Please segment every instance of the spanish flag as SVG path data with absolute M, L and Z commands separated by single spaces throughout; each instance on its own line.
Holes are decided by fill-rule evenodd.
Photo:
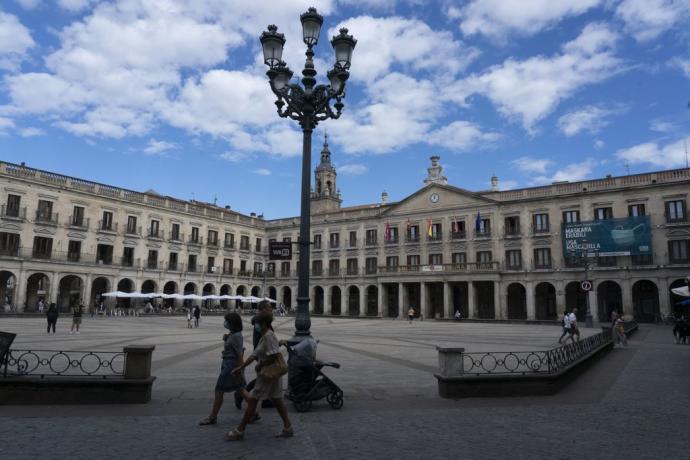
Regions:
M 430 218 L 428 221 L 428 232 L 427 232 L 429 237 L 431 237 L 433 236 L 432 225 L 432 221 Z
M 385 240 L 386 242 L 390 241 L 391 234 L 390 225 L 389 223 L 386 223 L 385 230 Z

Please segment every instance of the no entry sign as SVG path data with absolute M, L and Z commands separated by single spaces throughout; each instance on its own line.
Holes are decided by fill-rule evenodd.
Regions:
M 592 285 L 591 281 L 587 280 L 582 280 L 580 286 L 583 291 L 589 291 L 592 289 Z

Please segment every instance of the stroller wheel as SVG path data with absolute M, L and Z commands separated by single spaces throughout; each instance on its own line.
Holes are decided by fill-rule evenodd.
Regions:
M 344 403 L 343 394 L 341 391 L 337 391 L 329 394 L 326 399 L 333 409 L 341 409 Z
M 312 401 L 311 400 L 307 400 L 296 399 L 292 401 L 297 412 L 305 412 L 309 411 L 312 405 Z

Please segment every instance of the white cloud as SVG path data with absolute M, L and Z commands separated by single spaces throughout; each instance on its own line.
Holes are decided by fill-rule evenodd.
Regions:
M 42 136 L 46 134 L 45 131 L 39 128 L 33 127 L 27 127 L 19 130 L 19 134 L 23 137 L 31 137 Z
M 448 125 L 429 133 L 426 141 L 432 145 L 439 145 L 452 150 L 462 151 L 476 147 L 480 149 L 493 144 L 501 137 L 497 132 L 485 132 L 476 124 L 465 121 L 454 121 Z
M 622 108 L 615 108 L 611 109 L 595 105 L 589 105 L 570 112 L 560 117 L 558 121 L 558 126 L 566 136 L 572 136 L 584 131 L 594 134 L 600 131 L 604 127 L 610 123 L 606 118 L 622 111 Z
M 147 147 L 146 146 L 143 150 L 144 153 L 148 155 L 160 155 L 165 153 L 166 151 L 177 148 L 177 144 L 164 141 L 159 141 L 153 138 L 149 140 Z
M 41 2 L 41 0 L 14 0 L 23 8 L 29 10 L 33 9 L 38 6 Z
M 466 104 L 467 98 L 473 94 L 481 94 L 490 99 L 504 116 L 520 119 L 527 131 L 532 131 L 535 124 L 554 110 L 559 103 L 571 96 L 582 87 L 599 82 L 622 70 L 622 61 L 613 54 L 618 35 L 604 24 L 594 23 L 586 26 L 578 37 L 564 45 L 561 53 L 551 57 L 535 56 L 522 61 L 510 58 L 501 64 L 493 66 L 479 74 L 474 74 L 448 87 L 446 97 L 461 104 Z
M 534 179 L 534 184 L 543 184 L 555 182 L 567 181 L 572 182 L 581 181 L 591 177 L 594 168 L 597 164 L 597 161 L 591 158 L 586 158 L 583 161 L 569 164 L 558 170 L 550 176 L 546 175 L 539 176 Z
M 660 119 L 655 119 L 650 122 L 649 130 L 661 133 L 669 133 L 674 131 L 678 128 L 674 123 Z
M 246 160 L 250 157 L 246 152 L 229 151 L 218 155 L 218 158 L 227 161 L 231 163 L 238 163 L 242 162 Z
M 686 76 L 684 77 L 690 78 L 690 59 L 685 59 L 677 57 L 672 59 L 669 63 L 672 67 L 679 69 Z
M 13 120 L 9 118 L 1 117 L 0 118 L 0 135 L 6 135 L 8 130 L 9 130 L 15 127 L 15 124 Z
M 265 168 L 261 168 L 254 170 L 253 173 L 262 176 L 269 176 L 271 175 L 271 171 Z
M 664 32 L 690 19 L 690 2 L 686 0 L 623 0 L 616 9 L 616 15 L 624 22 L 626 31 L 633 35 L 639 42 L 646 42 L 654 39 Z
M 547 170 L 553 163 L 553 161 L 546 159 L 538 159 L 536 158 L 523 156 L 515 159 L 510 163 L 521 171 L 527 173 L 545 174 Z
M 96 3 L 96 0 L 57 0 L 58 5 L 62 8 L 72 12 L 78 12 L 85 9 L 91 5 Z
M 632 164 L 649 164 L 666 169 L 677 167 L 684 167 L 686 161 L 684 140 L 681 139 L 672 143 L 662 145 L 655 142 L 650 142 L 639 144 L 629 148 L 618 150 L 615 155 L 619 159 L 628 161 Z
M 566 17 L 579 15 L 603 3 L 603 0 L 502 0 L 473 0 L 462 8 L 452 7 L 447 12 L 452 19 L 461 18 L 460 28 L 465 35 L 481 34 L 492 37 L 503 38 L 512 32 L 522 35 L 531 35 L 556 24 Z
M 0 11 L 0 69 L 13 70 L 17 68 L 19 62 L 28 50 L 34 46 L 35 44 L 28 29 L 20 23 L 16 16 Z
M 594 147 L 598 150 L 600 150 L 605 146 L 605 142 L 604 141 L 600 139 L 596 139 L 594 143 Z
M 360 175 L 364 174 L 368 171 L 368 167 L 362 164 L 348 164 L 337 167 L 337 172 L 344 175 Z

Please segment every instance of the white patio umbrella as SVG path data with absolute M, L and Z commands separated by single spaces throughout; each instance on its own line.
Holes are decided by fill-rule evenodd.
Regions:
M 187 294 L 182 296 L 182 299 L 187 300 L 203 300 L 203 297 L 199 295 L 193 294 Z
M 128 295 L 124 297 L 137 298 L 151 298 L 160 296 L 160 294 L 154 293 L 144 293 L 137 291 L 129 293 L 128 294 Z
M 672 292 L 677 295 L 684 297 L 690 297 L 690 290 L 688 286 L 684 286 L 672 289 Z
M 102 296 L 107 297 L 123 297 L 121 296 L 126 295 L 128 294 L 120 291 L 112 291 L 114 292 L 109 292 L 101 294 Z
M 267 301 L 274 304 L 277 303 L 276 300 L 272 299 L 268 297 L 264 297 L 262 300 Z
M 253 296 L 248 296 L 247 298 L 246 296 L 244 301 L 252 303 L 256 303 L 260 302 L 265 299 Z
M 210 294 L 212 295 L 206 295 L 202 296 L 202 299 L 205 300 L 222 300 L 223 298 L 223 296 Z
M 220 300 L 243 300 L 244 298 L 244 297 L 236 295 L 222 295 L 221 297 L 220 295 Z
M 176 299 L 180 300 L 184 299 L 184 295 L 182 294 L 177 293 L 174 293 L 170 294 L 161 294 L 160 296 L 164 299 Z

